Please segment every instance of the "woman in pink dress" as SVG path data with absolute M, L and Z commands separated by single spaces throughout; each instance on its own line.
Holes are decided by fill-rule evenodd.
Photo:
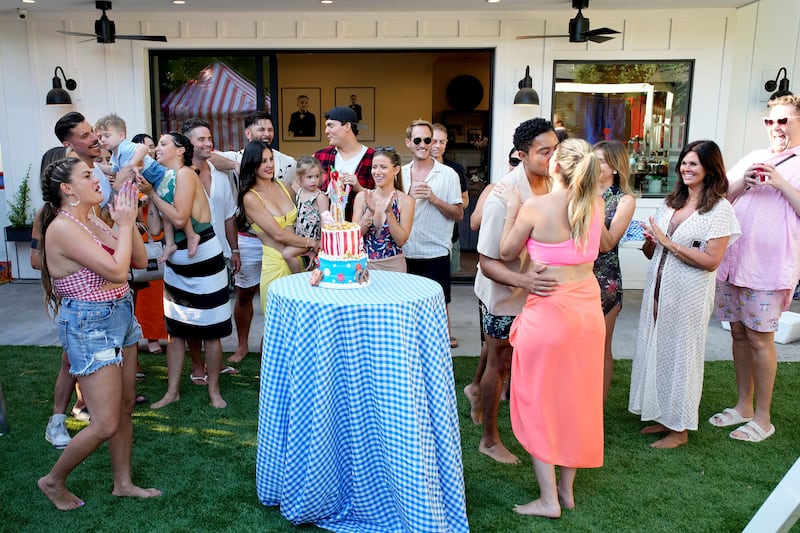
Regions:
M 494 189 L 507 203 L 507 212 L 500 249 L 501 259 L 509 260 L 517 256 L 525 245 L 533 261 L 547 265 L 547 271 L 558 278 L 559 286 L 548 298 L 529 294 L 522 312 L 513 323 L 509 339 L 514 349 L 511 373 L 511 417 L 514 434 L 531 456 L 540 492 L 540 498 L 514 508 L 517 513 L 558 518 L 562 507 L 574 508 L 573 484 L 578 468 L 600 467 L 603 462 L 603 352 L 605 329 L 598 282 L 593 272 L 594 261 L 598 256 L 604 205 L 597 193 L 600 164 L 594 151 L 583 139 L 568 139 L 561 143 L 550 161 L 551 192 L 532 197 L 520 206 L 518 189 L 499 184 Z M 560 466 L 560 479 L 556 482 L 555 464 Z

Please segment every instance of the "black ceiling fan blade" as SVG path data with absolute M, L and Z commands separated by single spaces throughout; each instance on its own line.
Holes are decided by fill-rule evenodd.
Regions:
M 115 39 L 140 40 L 160 42 L 167 42 L 166 36 L 144 35 L 115 35 Z
M 587 37 L 602 35 L 614 34 L 618 34 L 621 32 L 610 28 L 605 27 L 583 32 L 583 35 Z
M 75 36 L 87 37 L 91 37 L 93 38 L 97 36 L 96 34 L 77 32 L 68 31 L 56 30 L 58 32 L 66 35 Z
M 598 43 L 606 42 L 607 41 L 613 39 L 613 37 L 604 36 L 600 35 L 594 35 L 592 36 L 586 36 L 586 39 L 593 42 Z
M 517 36 L 516 39 L 519 40 L 529 39 L 550 38 L 558 38 L 569 37 L 569 35 L 529 35 L 527 36 Z

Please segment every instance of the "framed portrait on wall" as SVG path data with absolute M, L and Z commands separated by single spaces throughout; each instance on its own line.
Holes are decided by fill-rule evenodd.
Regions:
M 281 88 L 281 103 L 282 141 L 320 141 L 321 124 L 324 124 L 324 119 L 321 114 L 321 90 L 318 86 L 314 88 Z
M 358 137 L 360 141 L 375 141 L 375 87 L 337 87 L 335 90 L 335 106 L 348 106 L 355 111 L 358 118 L 359 125 Z

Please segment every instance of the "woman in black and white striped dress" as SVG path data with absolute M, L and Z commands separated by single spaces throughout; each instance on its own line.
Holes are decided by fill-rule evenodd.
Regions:
M 155 410 L 179 400 L 179 385 L 185 354 L 185 340 L 191 339 L 204 341 L 210 403 L 214 407 L 223 409 L 227 405 L 219 391 L 219 378 L 222 354 L 221 339 L 232 332 L 227 272 L 221 246 L 213 231 L 209 202 L 198 176 L 191 168 L 194 148 L 188 138 L 176 131 L 162 136 L 156 149 L 157 161 L 168 168 L 157 195 L 149 183 L 142 179 L 137 180 L 141 191 L 149 196 L 162 215 L 174 225 L 177 250 L 168 257 L 164 273 L 164 312 L 167 331 L 170 337 L 167 347 L 168 389 L 163 398 L 150 406 Z M 201 239 L 196 254 L 189 258 L 185 233 L 179 229 L 190 223 Z M 151 232 L 161 229 L 150 227 Z

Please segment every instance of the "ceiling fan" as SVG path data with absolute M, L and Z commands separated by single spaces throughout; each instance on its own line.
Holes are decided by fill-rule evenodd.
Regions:
M 589 0 L 572 0 L 572 7 L 578 10 L 577 16 L 569 21 L 569 35 L 539 35 L 517 36 L 516 39 L 556 38 L 568 37 L 570 42 L 577 43 L 589 41 L 600 43 L 604 42 L 613 38 L 608 36 L 609 35 L 621 33 L 615 30 L 605 27 L 593 30 L 590 30 L 589 24 L 590 20 L 582 15 L 582 9 L 588 8 Z
M 114 43 L 116 39 L 138 40 L 167 42 L 167 38 L 163 36 L 137 35 L 117 35 L 115 31 L 115 23 L 107 17 L 106 11 L 112 9 L 112 3 L 109 1 L 101 1 L 99 0 L 95 2 L 96 8 L 102 11 L 101 18 L 95 21 L 95 34 L 57 30 L 60 32 L 67 35 L 83 37 L 95 37 L 98 43 L 107 44 Z

